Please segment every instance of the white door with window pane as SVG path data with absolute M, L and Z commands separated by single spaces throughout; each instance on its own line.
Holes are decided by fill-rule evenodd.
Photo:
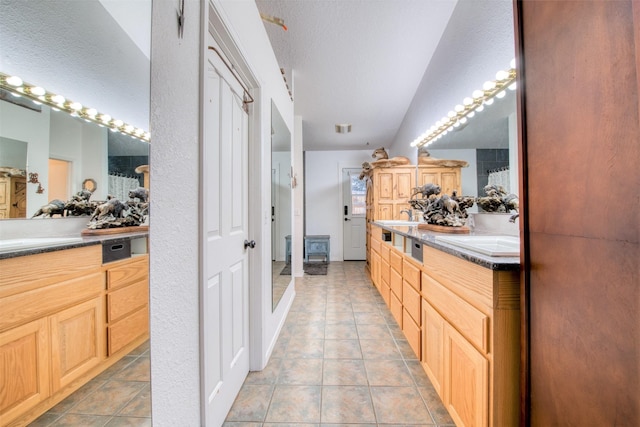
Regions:
M 342 169 L 343 194 L 343 260 L 366 260 L 366 181 L 358 179 L 362 169 L 348 168 Z

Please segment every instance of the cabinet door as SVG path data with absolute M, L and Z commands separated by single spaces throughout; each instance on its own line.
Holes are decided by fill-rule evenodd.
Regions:
M 104 348 L 105 338 L 103 298 L 98 297 L 50 316 L 52 372 L 51 370 L 52 386 L 54 392 L 67 385 L 100 363 L 106 357 Z
M 394 194 L 393 190 L 394 184 L 393 173 L 384 172 L 386 173 L 379 173 L 376 177 L 376 181 L 373 187 L 377 189 L 377 197 L 378 201 L 385 201 L 383 200 L 392 201 L 394 198 Z
M 418 184 L 421 186 L 425 184 L 431 183 L 436 185 L 440 185 L 440 175 L 438 172 L 428 171 L 421 170 Z
M 380 282 L 381 258 L 377 252 L 373 251 L 371 255 L 372 267 L 371 273 L 373 282 L 376 287 L 380 291 L 381 286 Z
M 450 171 L 446 171 L 442 172 L 440 176 L 441 188 L 441 194 L 451 195 L 454 190 L 458 192 L 458 195 L 461 195 L 461 191 L 459 183 L 460 181 L 459 174 L 454 170 Z
M 49 384 L 49 345 L 47 319 L 43 318 L 12 329 L 0 334 L 0 420 L 8 422 L 24 413 L 45 399 L 50 395 Z
M 394 200 L 403 200 L 411 198 L 411 191 L 414 186 L 414 176 L 412 171 L 403 170 L 395 172 L 394 177 Z
M 482 427 L 488 425 L 488 395 L 489 391 L 488 380 L 488 360 L 479 352 L 460 334 L 451 326 L 445 323 L 444 332 L 444 368 L 445 376 L 443 401 L 451 416 L 459 427 L 467 426 Z
M 424 299 L 422 299 L 422 352 L 421 363 L 424 369 L 432 383 L 437 393 L 442 397 L 443 393 L 444 369 L 444 329 L 445 321 L 433 307 Z

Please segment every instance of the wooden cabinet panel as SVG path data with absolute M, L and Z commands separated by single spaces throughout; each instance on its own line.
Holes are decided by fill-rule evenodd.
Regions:
M 376 219 L 383 220 L 390 220 L 395 219 L 394 216 L 394 204 L 386 203 L 380 203 L 377 208 L 376 213 Z
M 410 261 L 406 257 L 403 262 L 403 279 L 409 283 L 413 288 L 420 292 L 421 288 L 421 271 L 419 267 L 415 265 Z
M 453 191 L 457 191 L 460 196 L 460 174 L 455 172 L 446 171 L 441 173 L 440 183 L 441 189 L 441 194 L 451 195 Z
M 116 321 L 123 316 L 148 304 L 149 296 L 149 288 L 148 281 L 144 280 L 129 286 L 115 290 L 107 295 L 107 321 L 110 322 Z
M 380 251 L 381 259 L 387 263 L 388 264 L 389 264 L 390 258 L 390 249 L 391 249 L 389 244 L 383 241 L 381 241 L 380 247 Z
M 386 283 L 387 286 L 389 286 L 390 280 L 390 267 L 387 261 L 385 261 L 381 256 L 381 270 L 380 274 L 381 276 L 381 280 Z
M 402 303 L 400 299 L 392 292 L 390 294 L 390 300 L 391 304 L 390 308 L 391 312 L 399 327 L 402 329 L 403 322 Z
M 0 377 L 2 381 L 0 388 L 0 420 L 6 420 L 13 419 L 47 398 L 50 394 L 49 383 L 50 379 L 49 362 L 49 332 L 47 319 L 43 318 L 12 329 L 0 334 Z
M 401 301 L 403 296 L 402 293 L 402 281 L 403 283 L 402 277 L 394 268 L 390 268 L 390 286 L 391 290 L 395 293 L 396 297 Z
M 395 191 L 394 194 L 394 200 L 403 199 L 409 199 L 411 196 L 411 190 L 414 185 L 414 171 L 404 169 L 393 174 L 395 179 L 394 186 Z
M 416 355 L 419 360 L 421 356 L 421 329 L 411 317 L 408 313 L 406 309 L 403 309 L 403 316 L 402 329 L 405 336 L 409 344 L 413 350 Z
M 489 317 L 482 313 L 434 280 L 428 274 L 423 274 L 423 293 L 424 298 L 437 308 L 444 318 L 455 327 L 470 341 L 485 353 L 489 353 Z
M 381 201 L 386 199 L 387 200 L 393 200 L 394 196 L 393 187 L 393 173 L 388 172 L 386 173 L 381 173 L 377 174 L 375 182 L 375 187 L 377 190 L 377 199 Z
M 402 303 L 405 310 L 420 327 L 421 319 L 421 312 L 420 308 L 421 302 L 421 297 L 419 293 L 410 285 L 405 281 L 403 281 L 403 286 Z
M 458 426 L 476 426 L 480 427 L 488 425 L 488 381 L 489 365 L 487 359 L 471 345 L 451 325 L 445 324 L 444 365 L 445 378 L 444 385 L 444 394 L 443 403 Z
M 380 279 L 381 259 L 379 253 L 376 251 L 371 251 L 371 274 L 372 282 L 380 292 Z M 374 241 L 372 239 L 372 247 Z
M 395 269 L 398 273 L 398 274 L 402 275 L 403 273 L 402 267 L 403 263 L 403 259 L 401 254 L 396 250 L 392 249 L 390 252 L 389 257 L 389 262 L 391 267 Z
M 110 267 L 107 271 L 107 289 L 113 289 L 146 279 L 148 276 L 149 265 L 148 264 L 148 256 L 140 256 L 142 257 L 128 259 L 118 263 L 118 266 Z
M 135 339 L 148 332 L 149 328 L 149 313 L 148 308 L 146 305 L 145 307 L 119 321 L 108 327 L 108 354 L 111 355 L 124 347 Z
M 441 396 L 443 395 L 444 373 L 444 329 L 445 321 L 431 305 L 424 299 L 422 301 L 422 330 L 421 363 L 424 369 L 432 383 L 437 393 Z
M 380 240 L 373 237 L 372 236 L 371 243 L 371 249 L 377 253 L 379 256 L 381 242 Z
M 391 291 L 389 285 L 383 279 L 382 281 L 380 291 L 381 295 L 387 306 L 388 307 L 390 307 L 390 301 Z
M 101 296 L 58 313 L 50 317 L 51 345 L 51 367 L 52 391 L 54 392 L 65 386 L 99 364 L 104 358 L 104 301 Z

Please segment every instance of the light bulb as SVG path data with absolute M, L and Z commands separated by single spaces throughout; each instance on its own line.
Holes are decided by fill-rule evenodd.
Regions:
M 484 109 L 484 105 L 481 105 L 477 107 L 476 110 L 478 112 L 482 112 Z
M 486 92 L 487 91 L 494 89 L 495 87 L 496 86 L 494 81 L 487 81 L 483 84 L 483 88 Z
M 473 98 L 476 99 L 482 98 L 484 96 L 484 92 L 480 90 L 475 90 L 472 94 Z
M 77 111 L 82 109 L 82 105 L 81 104 L 77 102 L 74 102 L 70 104 L 69 107 L 70 108 Z
M 509 73 L 507 71 L 501 70 L 496 73 L 496 80 L 500 81 L 505 80 L 509 77 Z
M 516 61 L 514 57 L 510 62 L 510 67 L 511 69 L 515 69 L 516 67 Z
M 461 125 L 460 121 L 456 121 L 453 126 L 457 128 L 458 127 Z
M 124 122 L 121 120 L 115 120 L 113 124 L 117 127 L 119 128 L 119 127 L 123 126 Z
M 488 105 L 492 105 L 494 103 L 494 99 L 492 98 L 485 100 L 485 104 Z
M 505 97 L 506 93 L 503 89 L 502 91 L 498 92 L 496 95 L 497 98 L 501 98 L 500 99 Z
M 17 76 L 11 76 L 6 79 L 7 84 L 8 84 L 15 87 L 22 86 L 23 82 L 22 79 Z
M 443 123 L 439 120 L 435 123 L 435 127 L 439 128 L 442 124 Z
M 59 95 L 53 95 L 51 99 L 54 103 L 62 106 L 63 103 L 64 105 L 65 99 L 63 96 Z
M 454 109 L 458 113 L 462 112 L 465 109 L 463 105 L 457 104 L 459 105 L 456 105 Z
M 30 93 L 37 96 L 42 96 L 47 92 L 41 87 L 36 86 L 31 88 L 30 89 Z
M 473 99 L 469 97 L 465 97 L 467 98 L 464 98 L 463 103 L 465 106 L 469 106 L 473 104 Z
M 471 111 L 467 116 L 467 118 L 473 118 L 475 115 L 475 111 Z
M 150 132 L 146 132 L 144 135 L 144 138 L 148 140 L 149 140 L 151 135 Z
M 515 81 L 511 84 L 510 84 L 508 88 L 510 89 L 508 90 L 512 90 L 512 91 L 516 89 L 517 85 Z
M 464 117 L 460 119 L 460 123 L 463 124 L 467 123 L 468 119 L 467 117 Z
M 97 110 L 93 108 L 92 108 L 85 110 L 86 115 L 93 118 L 97 115 Z
M 126 132 L 131 133 L 134 129 L 135 128 L 131 125 L 126 125 L 124 129 Z
M 107 114 L 103 114 L 102 116 L 101 114 L 101 120 L 103 123 L 107 123 L 111 120 L 111 116 Z
M 448 113 L 448 117 L 451 118 L 453 118 L 457 116 L 457 114 L 453 111 L 449 111 Z

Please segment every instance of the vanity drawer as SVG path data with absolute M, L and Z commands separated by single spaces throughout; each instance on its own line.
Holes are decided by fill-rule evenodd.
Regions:
M 108 337 L 108 356 L 112 355 L 139 337 L 148 333 L 149 327 L 149 313 L 147 306 L 137 311 L 108 327 L 107 331 Z
M 107 289 L 113 289 L 143 280 L 146 280 L 149 272 L 148 256 L 146 255 L 136 258 L 127 260 L 115 266 L 111 267 L 107 270 Z
M 399 299 L 402 299 L 402 276 L 392 268 L 390 270 L 390 282 L 389 282 L 391 289 Z
M 396 270 L 401 276 L 402 274 L 402 268 L 403 262 L 402 255 L 397 252 L 398 251 L 392 250 L 390 251 L 389 260 L 390 266 Z
M 382 258 L 381 265 L 381 273 L 380 271 L 381 279 L 386 283 L 388 287 L 390 283 L 390 267 L 388 263 L 388 262 L 383 259 Z
M 402 330 L 411 348 L 412 348 L 418 359 L 420 359 L 421 351 L 421 331 L 419 326 L 414 321 L 411 317 L 406 310 L 403 310 L 403 319 Z
M 380 253 L 382 260 L 386 262 L 388 265 L 390 258 L 390 247 L 387 243 L 381 242 L 380 247 Z
M 390 307 L 390 298 L 391 292 L 390 288 L 387 283 L 383 280 L 382 281 L 380 291 L 381 295 L 387 306 L 388 307 Z
M 107 321 L 112 322 L 117 320 L 128 313 L 129 313 L 146 305 L 149 299 L 149 288 L 147 280 L 144 280 L 129 286 L 115 290 L 107 295 Z
M 421 304 L 421 297 L 419 293 L 410 285 L 405 281 L 403 283 L 403 293 L 402 300 L 403 306 L 406 312 L 413 318 L 414 322 L 420 326 L 421 320 L 420 310 Z
M 391 291 L 390 298 L 391 304 L 390 308 L 391 312 L 399 327 L 402 328 L 403 321 L 402 316 L 402 303 L 395 294 Z
M 420 292 L 421 288 L 420 280 L 421 272 L 420 268 L 412 263 L 405 258 L 403 261 L 403 279 L 409 283 L 414 289 Z
M 371 249 L 376 252 L 379 253 L 380 253 L 380 251 L 381 241 L 373 237 L 373 235 L 372 234 L 371 243 Z
M 426 274 L 422 274 L 422 280 L 423 284 L 422 295 L 440 314 L 466 338 L 474 345 L 485 353 L 489 353 L 489 317 L 465 301 Z

